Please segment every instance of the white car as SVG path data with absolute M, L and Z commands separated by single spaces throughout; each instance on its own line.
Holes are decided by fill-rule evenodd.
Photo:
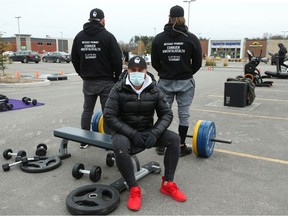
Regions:
M 4 56 L 8 56 L 9 57 L 15 54 L 14 53 L 13 51 L 6 51 L 1 54 Z

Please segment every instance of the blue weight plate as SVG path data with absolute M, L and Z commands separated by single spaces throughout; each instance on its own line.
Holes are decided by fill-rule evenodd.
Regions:
M 216 137 L 216 128 L 214 122 L 210 121 L 206 121 L 202 131 L 202 139 L 203 157 L 209 158 L 213 153 L 214 148 L 215 144 L 215 142 L 210 140 L 213 139 Z
M 100 116 L 102 115 L 102 111 L 97 111 L 94 115 L 92 119 L 92 131 L 98 132 L 98 127 Z
M 203 144 L 203 132 L 206 122 L 204 119 L 199 126 L 197 137 L 197 146 L 198 156 L 201 157 L 205 157 L 204 147 L 203 146 L 205 145 L 205 141 Z

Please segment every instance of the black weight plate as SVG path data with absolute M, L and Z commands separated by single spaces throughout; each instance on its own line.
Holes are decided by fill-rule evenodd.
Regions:
M 30 173 L 36 173 L 47 172 L 53 170 L 57 168 L 61 165 L 61 160 L 59 157 L 55 156 L 50 157 L 42 156 L 35 160 L 31 160 L 25 165 L 21 165 L 20 167 L 22 171 Z
M 114 188 L 107 185 L 93 184 L 91 185 L 87 185 L 76 189 L 69 193 L 66 199 L 66 206 L 70 214 L 75 215 L 105 215 L 109 214 L 115 210 L 119 206 L 120 202 L 120 195 L 118 191 Z

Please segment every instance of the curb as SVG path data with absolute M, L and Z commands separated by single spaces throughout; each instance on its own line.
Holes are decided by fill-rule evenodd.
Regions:
M 0 83 L 0 87 L 5 87 L 9 88 L 14 87 L 12 88 L 22 87 L 20 88 L 27 87 L 34 87 L 45 86 L 49 86 L 51 84 L 50 80 L 43 80 L 43 81 L 27 83 Z

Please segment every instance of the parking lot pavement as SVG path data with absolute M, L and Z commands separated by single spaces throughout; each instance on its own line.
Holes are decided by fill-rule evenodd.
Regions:
M 252 105 L 241 108 L 223 106 L 224 100 L 224 83 L 228 77 L 235 77 L 243 73 L 242 63 L 237 67 L 229 68 L 217 67 L 209 71 L 205 66 L 195 75 L 196 85 L 196 92 L 191 111 L 191 126 L 188 132 L 192 134 L 193 128 L 198 119 L 212 120 L 216 123 L 217 138 L 232 139 L 231 145 L 217 143 L 212 156 L 207 159 L 199 158 L 193 155 L 180 158 L 175 178 L 176 183 L 186 193 L 188 200 L 184 203 L 178 203 L 158 192 L 160 187 L 161 175 L 152 174 L 138 181 L 143 191 L 143 202 L 141 212 L 130 212 L 126 206 L 128 191 L 121 193 L 121 205 L 110 215 L 126 215 L 131 214 L 154 215 L 284 215 L 288 213 L 287 198 L 288 161 L 287 157 L 288 119 L 287 108 L 288 80 L 278 79 L 272 79 L 275 84 L 271 87 L 256 87 L 256 98 Z M 0 152 L 10 147 L 15 152 L 24 149 L 29 157 L 34 155 L 36 147 L 39 143 L 45 143 L 48 147 L 47 156 L 57 155 L 61 140 L 53 136 L 53 129 L 67 126 L 79 127 L 83 100 L 81 82 L 79 76 L 71 76 L 68 80 L 51 82 L 49 86 L 25 88 L 0 88 L 0 93 L 4 94 L 13 99 L 20 99 L 24 96 L 36 99 L 46 105 L 33 108 L 4 112 L 0 113 L 1 124 L 0 131 Z M 1 195 L 0 215 L 69 215 L 65 203 L 66 196 L 73 190 L 81 186 L 92 184 L 87 175 L 78 180 L 72 178 L 71 171 L 74 164 L 81 162 L 88 168 L 96 165 L 102 167 L 102 176 L 98 184 L 109 184 L 120 178 L 120 174 L 115 166 L 110 168 L 106 166 L 105 161 L 107 151 L 93 147 L 80 151 L 78 143 L 69 142 L 68 149 L 72 156 L 62 161 L 61 166 L 55 170 L 43 173 L 27 173 L 16 167 L 12 167 L 9 172 L 0 171 L 1 185 L 0 191 Z M 145 164 L 150 161 L 160 162 L 163 174 L 163 157 L 157 155 L 153 148 L 137 155 L 141 164 Z M 172 108 L 174 113 L 174 120 L 169 129 L 176 131 L 178 126 L 177 110 L 175 103 Z M 275 68 L 264 64 L 262 71 Z M 1 158 L 2 164 L 14 161 Z M 100 110 L 99 102 L 94 110 Z M 150 72 L 156 73 L 149 67 Z

